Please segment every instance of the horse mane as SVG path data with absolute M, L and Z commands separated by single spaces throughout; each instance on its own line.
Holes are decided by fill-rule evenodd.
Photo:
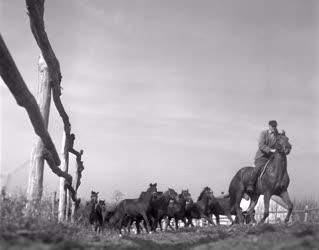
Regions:
M 207 190 L 211 190 L 210 189 L 209 187 L 205 187 L 200 194 L 197 200 L 198 201 L 200 201 Z
M 147 191 L 143 191 L 142 193 L 141 191 L 141 195 L 140 193 L 139 198 L 143 198 L 145 196 L 146 192 Z

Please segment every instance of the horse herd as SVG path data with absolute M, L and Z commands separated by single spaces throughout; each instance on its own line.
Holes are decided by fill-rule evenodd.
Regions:
M 243 223 L 247 220 L 252 222 L 256 222 L 254 218 L 254 209 L 260 195 L 264 195 L 264 215 L 260 222 L 265 221 L 269 214 L 269 202 L 272 195 L 276 195 L 281 197 L 288 207 L 288 212 L 284 222 L 288 222 L 293 208 L 287 189 L 290 181 L 287 170 L 287 156 L 290 152 L 292 147 L 284 131 L 276 137 L 275 152 L 270 157 L 257 181 L 253 192 L 248 192 L 247 185 L 254 167 L 244 167 L 238 170 L 232 179 L 229 186 L 229 194 L 224 196 L 215 197 L 212 191 L 209 187 L 205 187 L 200 194 L 196 202 L 194 202 L 188 190 L 183 190 L 179 195 L 175 190 L 170 188 L 164 192 L 158 192 L 156 183 L 149 185 L 146 191 L 142 192 L 138 198 L 134 199 L 125 199 L 119 202 L 115 208 L 108 212 L 104 201 L 98 200 L 98 193 L 93 191 L 91 193 L 89 222 L 95 227 L 95 230 L 102 228 L 107 224 L 117 229 L 121 233 L 123 228 L 126 228 L 129 232 L 133 223 L 135 223 L 137 233 L 141 232 L 141 222 L 143 222 L 144 227 L 147 232 L 155 231 L 159 225 L 162 231 L 162 219 L 167 219 L 166 228 L 170 225 L 170 221 L 174 218 L 176 229 L 178 229 L 178 222 L 182 221 L 185 226 L 193 226 L 193 219 L 199 219 L 203 218 L 213 225 L 212 215 L 216 216 L 216 223 L 219 224 L 219 215 L 226 215 L 232 224 L 235 222 Z M 247 212 L 243 212 L 240 207 L 240 202 L 245 195 L 250 197 L 250 205 Z M 234 221 L 232 215 L 236 216 Z
M 209 187 L 205 187 L 200 194 L 196 202 L 194 202 L 188 189 L 184 190 L 179 194 L 171 188 L 164 192 L 157 191 L 157 183 L 151 183 L 146 191 L 142 192 L 138 198 L 134 199 L 125 199 L 121 201 L 112 210 L 106 210 L 105 200 L 98 200 L 98 192 L 91 191 L 90 210 L 89 221 L 94 227 L 94 231 L 99 231 L 107 225 L 117 230 L 121 234 L 123 229 L 129 233 L 134 222 L 136 228 L 136 232 L 140 233 L 142 228 L 141 225 L 142 223 L 146 232 L 156 231 L 158 227 L 163 231 L 163 219 L 166 223 L 165 232 L 169 226 L 173 230 L 174 230 L 170 223 L 173 218 L 176 230 L 179 228 L 179 221 L 182 221 L 185 227 L 194 226 L 193 219 L 204 219 L 212 225 L 215 225 L 212 219 L 213 214 L 216 219 L 216 223 L 220 225 L 220 215 L 226 215 L 231 222 L 235 223 L 231 215 L 236 215 L 235 210 L 230 209 L 230 199 L 228 195 L 217 197 L 213 196 L 213 192 Z M 246 222 L 249 222 L 250 218 L 246 217 Z

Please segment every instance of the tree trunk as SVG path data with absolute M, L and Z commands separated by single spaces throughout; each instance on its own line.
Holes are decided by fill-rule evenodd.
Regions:
M 65 220 L 66 210 L 66 204 L 67 194 L 65 185 L 66 183 L 65 178 L 61 178 L 60 176 L 60 183 L 59 198 L 59 202 L 58 219 L 60 222 Z M 67 173 L 68 171 L 69 156 L 68 149 L 68 142 L 65 131 L 63 131 L 62 145 L 61 170 Z
M 41 200 L 43 189 L 43 179 L 44 163 L 44 159 L 43 155 L 44 145 L 41 138 L 36 134 L 35 137 L 31 155 L 28 187 L 27 194 L 28 201 L 32 208 L 31 204 L 36 205 Z M 51 90 L 49 82 L 49 77 L 48 68 L 41 54 L 38 60 L 38 86 L 37 101 L 43 120 L 46 130 L 48 126 L 51 98 Z

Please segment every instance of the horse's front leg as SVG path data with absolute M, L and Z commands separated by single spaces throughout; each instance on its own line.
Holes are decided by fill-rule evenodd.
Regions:
M 285 223 L 288 223 L 293 209 L 293 204 L 290 199 L 288 191 L 287 190 L 280 195 L 280 196 L 285 203 L 286 203 L 288 208 L 288 212 L 286 217 L 285 219 Z
M 249 207 L 247 210 L 250 220 L 250 223 L 256 223 L 255 217 L 254 214 L 254 210 L 259 198 L 259 195 L 255 195 L 255 194 L 250 196 L 251 200 Z
M 183 217 L 182 220 L 184 224 L 184 227 L 187 227 L 187 222 L 185 217 Z
M 164 216 L 161 216 L 159 220 L 159 225 L 161 232 L 163 232 L 162 221 L 164 218 Z
M 242 199 L 243 194 L 243 190 L 238 190 L 240 191 L 237 191 L 235 199 L 235 203 L 234 207 L 236 212 L 236 216 L 237 216 L 239 224 L 243 224 L 244 220 L 242 213 L 242 211 L 240 207 L 240 203 Z
M 133 219 L 130 217 L 129 219 L 128 217 L 127 228 L 128 234 L 130 235 L 132 223 L 133 223 Z
M 193 220 L 194 219 L 190 218 L 188 223 L 192 226 L 190 227 L 195 227 L 194 223 L 193 225 Z
M 228 210 L 225 214 L 230 222 L 232 226 L 234 223 L 234 221 L 230 212 Z M 217 217 L 215 214 L 216 218 L 216 222 L 217 221 Z M 219 219 L 219 214 L 218 216 L 218 221 Z M 219 223 L 218 225 L 220 225 Z
M 137 218 L 135 222 L 137 234 L 140 234 L 141 233 L 141 229 L 140 222 L 142 222 L 138 219 Z
M 201 215 L 201 218 L 203 218 L 207 220 L 212 226 L 215 226 L 215 224 L 211 218 L 212 217 L 205 215 L 203 212 Z
M 169 218 L 167 223 L 167 227 L 168 225 L 173 232 L 174 230 L 174 229 L 171 224 L 171 218 Z
M 218 213 L 214 214 L 214 215 L 216 219 L 216 224 L 219 225 L 220 225 L 220 217 Z
M 175 219 L 175 227 L 177 231 L 179 226 L 178 225 L 179 220 L 176 216 L 174 219 Z
M 260 222 L 260 223 L 264 223 L 267 218 L 269 215 L 269 209 L 271 194 L 268 192 L 267 191 L 264 195 L 264 215 L 261 221 Z
M 167 231 L 168 225 L 170 222 L 170 218 L 168 215 L 166 219 L 165 222 L 166 220 L 165 227 L 165 231 Z
M 147 217 L 145 211 L 144 211 L 142 212 L 141 213 L 141 214 L 144 220 L 144 223 L 146 223 L 146 229 L 147 233 L 150 233 L 151 232 L 151 228 Z

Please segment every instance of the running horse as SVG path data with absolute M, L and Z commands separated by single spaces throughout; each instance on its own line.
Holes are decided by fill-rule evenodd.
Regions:
M 209 187 L 205 187 L 199 196 L 197 202 L 188 204 L 186 207 L 185 216 L 187 219 L 187 226 L 191 225 L 193 228 L 194 226 L 193 222 L 192 224 L 192 219 L 199 219 L 203 218 L 207 220 L 211 225 L 215 225 L 208 213 L 209 209 L 209 205 L 212 200 L 213 196 L 213 193 Z
M 269 160 L 266 164 L 258 178 L 256 185 L 253 192 L 248 194 L 251 200 L 250 206 L 247 211 L 252 218 L 253 212 L 260 195 L 264 195 L 264 214 L 260 223 L 264 223 L 269 214 L 269 205 L 271 196 L 274 195 L 281 197 L 283 201 L 287 204 L 288 212 L 285 220 L 286 224 L 289 220 L 292 212 L 293 206 L 287 190 L 290 181 L 287 170 L 287 156 L 290 152 L 292 147 L 284 131 L 278 134 L 274 148 L 277 150 L 273 153 Z M 244 222 L 240 207 L 240 202 L 244 193 L 246 192 L 247 184 L 253 170 L 253 167 L 242 167 L 235 175 L 232 179 L 229 186 L 229 191 L 231 207 L 235 210 L 240 223 Z

